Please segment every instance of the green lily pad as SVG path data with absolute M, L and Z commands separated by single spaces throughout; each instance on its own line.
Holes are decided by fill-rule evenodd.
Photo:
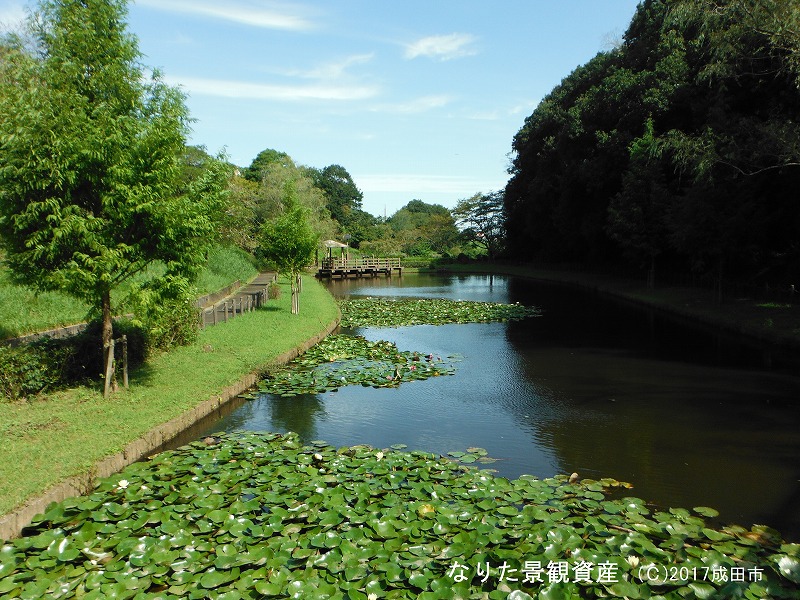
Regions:
M 570 484 L 567 477 L 506 479 L 460 464 L 455 458 L 489 458 L 477 447 L 445 457 L 397 448 L 334 448 L 320 441 L 304 446 L 296 435 L 238 433 L 221 435 L 213 446 L 197 442 L 131 467 L 113 479 L 101 481 L 85 512 L 77 499 L 49 509 L 22 537 L 0 547 L 0 593 L 5 597 L 40 597 L 127 598 L 157 595 L 195 598 L 208 597 L 454 598 L 485 597 L 494 598 L 707 597 L 797 597 L 800 575 L 800 545 L 783 543 L 778 533 L 766 527 L 716 529 L 699 518 L 712 513 L 702 508 L 651 513 L 643 499 L 609 496 L 625 484 L 586 480 Z M 573 570 L 578 561 L 617 564 L 619 577 L 612 582 L 590 581 L 554 583 L 524 581 L 523 568 L 531 562 L 566 562 Z M 697 569 L 743 565 L 746 580 L 720 585 L 694 576 L 663 585 L 652 585 L 637 567 L 649 566 Z M 148 488 L 146 496 L 128 496 L 121 503 L 117 483 L 124 478 L 130 489 Z M 455 564 L 463 565 L 468 579 L 455 582 L 450 572 Z M 504 563 L 518 582 L 498 580 L 498 571 Z M 490 573 L 485 583 L 475 574 L 489 563 Z M 114 521 L 106 508 L 115 503 L 112 511 L 129 516 Z M 746 579 L 751 571 L 761 573 L 761 581 Z

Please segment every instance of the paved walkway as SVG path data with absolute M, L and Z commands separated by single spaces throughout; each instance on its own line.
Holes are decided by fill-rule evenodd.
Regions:
M 267 300 L 267 290 L 269 285 L 276 277 L 275 272 L 264 272 L 257 275 L 253 280 L 239 288 L 228 296 L 219 300 L 214 303 L 203 308 L 201 315 L 201 326 L 205 327 L 229 320 L 255 309 L 265 304 Z

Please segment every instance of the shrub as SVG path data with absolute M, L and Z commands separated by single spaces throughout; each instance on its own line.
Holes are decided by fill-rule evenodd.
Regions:
M 280 298 L 281 294 L 281 289 L 277 282 L 272 281 L 269 285 L 267 291 L 268 299 L 272 300 L 276 300 Z
M 37 348 L 26 346 L 18 347 L 0 346 L 0 397 L 9 400 L 14 401 L 26 398 L 56 386 L 60 383 L 58 364 L 59 356 L 49 353 L 43 348 Z

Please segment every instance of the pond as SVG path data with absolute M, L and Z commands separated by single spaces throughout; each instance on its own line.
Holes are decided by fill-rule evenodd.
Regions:
M 788 540 L 800 541 L 800 380 L 794 358 L 644 309 L 572 287 L 498 276 L 443 276 L 408 274 L 401 277 L 335 281 L 329 285 L 336 296 L 429 297 L 527 304 L 539 307 L 543 315 L 515 322 L 390 328 L 365 328 L 347 332 L 394 342 L 401 349 L 444 356 L 459 355 L 456 374 L 379 389 L 352 386 L 321 394 L 284 398 L 263 394 L 234 408 L 230 414 L 198 434 L 237 430 L 297 432 L 305 442 L 321 439 L 338 446 L 364 444 L 382 448 L 396 444 L 443 454 L 477 446 L 499 461 L 487 466 L 510 478 L 526 473 L 542 477 L 575 472 L 590 478 L 610 477 L 634 484 L 631 494 L 663 507 L 711 506 L 719 510 L 722 523 L 767 524 L 780 530 Z

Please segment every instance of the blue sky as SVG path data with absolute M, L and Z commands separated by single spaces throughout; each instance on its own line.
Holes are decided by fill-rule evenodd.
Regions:
M 194 123 L 190 143 L 202 145 L 211 153 L 225 151 L 232 162 L 247 167 L 259 151 L 269 147 L 288 153 L 297 163 L 317 167 L 338 164 L 345 166 L 364 195 L 363 208 L 377 216 L 390 215 L 413 198 L 452 208 L 459 199 L 505 187 L 512 138 L 542 98 L 576 67 L 621 38 L 638 4 L 637 0 L 303 0 L 137 0 L 129 5 L 129 30 L 138 37 L 144 64 L 161 69 L 168 82 L 183 87 Z M 0 22 L 11 24 L 24 14 L 24 0 L 0 0 Z

